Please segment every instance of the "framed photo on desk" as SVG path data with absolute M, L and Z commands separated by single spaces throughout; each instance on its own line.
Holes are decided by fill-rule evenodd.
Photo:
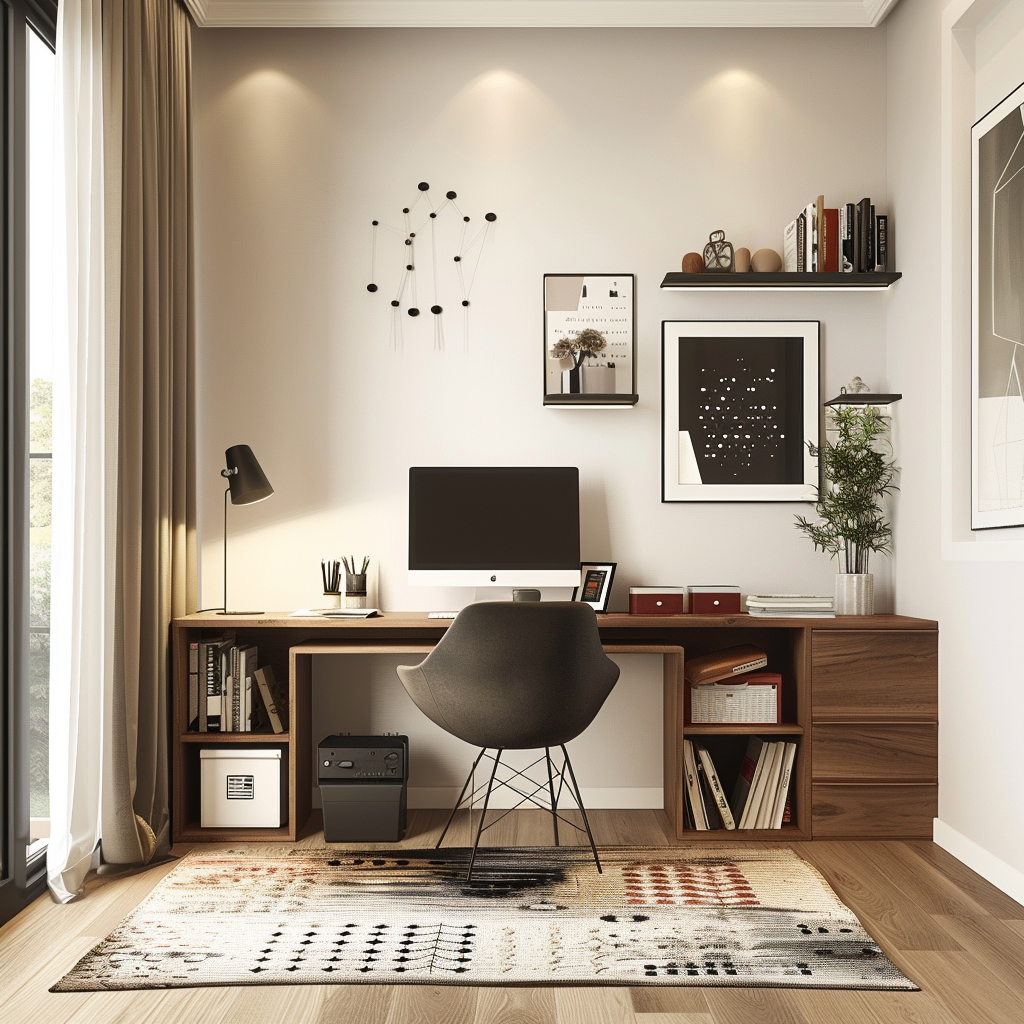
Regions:
M 581 586 L 574 590 L 572 600 L 588 604 L 598 613 L 603 613 L 607 611 L 615 571 L 617 563 L 581 563 Z

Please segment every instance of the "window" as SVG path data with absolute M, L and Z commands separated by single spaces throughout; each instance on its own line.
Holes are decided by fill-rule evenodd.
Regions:
M 54 289 L 63 277 L 55 251 L 53 167 L 56 3 L 52 0 L 0 0 L 0 123 L 4 128 L 0 147 L 0 233 L 0 293 L 4 358 L 0 364 L 0 396 L 4 406 L 0 424 L 4 471 L 0 474 L 3 588 L 0 592 L 0 666 L 0 804 L 3 812 L 0 851 L 0 924 L 42 891 L 46 879 L 44 857 L 49 821 L 48 766 L 49 692 L 49 639 L 52 363 Z

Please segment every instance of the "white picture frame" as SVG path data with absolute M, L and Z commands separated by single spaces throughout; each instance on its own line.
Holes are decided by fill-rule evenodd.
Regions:
M 1024 173 L 1024 83 L 971 126 L 972 161 L 971 468 L 971 530 L 1024 526 L 1024 313 L 1017 276 L 1024 253 Z
M 817 461 L 807 447 L 820 444 L 819 321 L 719 321 L 663 320 L 662 345 L 662 502 L 817 502 L 820 478 Z
M 573 591 L 572 600 L 589 604 L 596 613 L 606 613 L 608 607 L 617 563 L 580 563 L 580 586 Z

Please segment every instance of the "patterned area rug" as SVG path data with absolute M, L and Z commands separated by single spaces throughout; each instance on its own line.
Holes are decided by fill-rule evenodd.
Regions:
M 472 885 L 464 883 L 468 850 L 409 850 L 363 853 L 273 847 L 186 855 L 120 925 L 52 989 L 58 992 L 260 984 L 393 983 L 536 985 L 561 984 L 747 986 L 914 990 L 813 867 L 787 849 L 613 850 L 602 853 L 604 872 L 571 851 L 489 849 L 481 853 Z

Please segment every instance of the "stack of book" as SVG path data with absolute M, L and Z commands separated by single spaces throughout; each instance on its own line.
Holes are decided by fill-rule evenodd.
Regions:
M 749 615 L 761 617 L 834 617 L 834 599 L 830 596 L 800 595 L 794 594 L 781 594 L 777 595 L 749 595 L 746 600 Z
M 236 644 L 231 637 L 217 637 L 190 643 L 189 659 L 188 730 L 196 732 L 253 732 L 267 723 L 275 733 L 282 733 L 287 726 L 283 710 L 287 704 L 282 700 L 271 667 L 258 668 L 258 650 L 255 645 Z
M 785 229 L 783 267 L 786 272 L 825 272 L 862 273 L 888 270 L 888 224 L 886 215 L 876 213 L 869 197 L 857 203 L 847 203 L 835 208 L 825 208 L 823 195 L 819 195 L 816 200 L 808 204 Z
M 685 795 L 684 818 L 686 826 L 697 830 L 730 829 L 779 829 L 790 821 L 789 793 L 797 747 L 797 742 L 764 740 L 751 736 L 731 800 L 726 798 L 719 774 L 707 749 L 703 744 L 683 738 Z

